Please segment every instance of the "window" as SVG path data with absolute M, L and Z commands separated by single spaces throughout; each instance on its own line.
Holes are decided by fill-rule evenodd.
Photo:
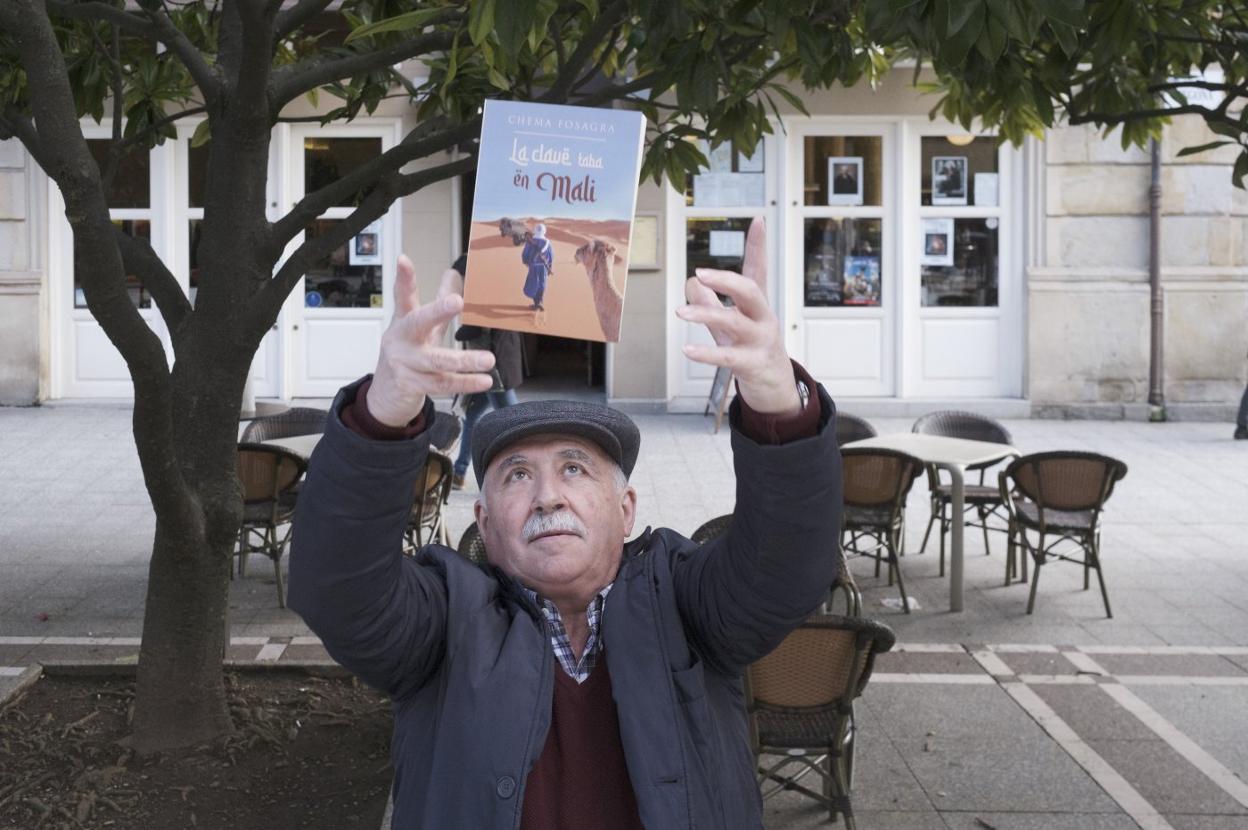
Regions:
M 150 151 L 136 150 L 123 155 L 119 160 L 107 197 L 113 224 L 125 234 L 151 243 L 152 234 L 151 185 Z M 125 278 L 126 290 L 136 307 L 142 309 L 151 308 L 151 297 L 135 274 L 127 274 Z M 87 139 L 88 148 L 103 172 L 109 161 L 109 149 L 112 143 L 110 139 Z M 77 270 L 77 263 L 75 257 L 73 302 L 74 308 L 87 309 L 86 299 Z
M 966 307 L 993 307 L 998 305 L 999 261 L 999 222 L 1002 214 L 999 183 L 998 146 L 991 136 L 961 137 L 926 136 L 921 139 L 920 228 L 921 304 L 925 307 L 959 306 Z

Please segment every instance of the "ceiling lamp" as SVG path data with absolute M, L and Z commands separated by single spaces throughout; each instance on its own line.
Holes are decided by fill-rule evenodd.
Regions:
M 976 136 L 969 134 L 954 134 L 952 135 L 947 135 L 946 140 L 952 145 L 961 147 L 969 145 L 975 140 Z

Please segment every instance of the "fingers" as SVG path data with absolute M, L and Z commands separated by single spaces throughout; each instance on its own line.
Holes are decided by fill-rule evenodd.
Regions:
M 463 279 L 459 272 L 452 268 L 448 268 L 442 274 L 438 291 L 436 297 L 440 299 L 451 294 L 456 294 L 462 297 L 463 293 Z
M 743 276 L 751 280 L 759 287 L 761 294 L 765 297 L 767 293 L 767 260 L 765 220 L 761 217 L 755 217 L 751 223 L 747 233 L 742 271 Z
M 463 307 L 462 297 L 452 293 L 416 308 L 400 320 L 399 324 L 403 338 L 416 342 L 434 342 L 438 340 L 442 329 L 448 321 L 460 313 Z
M 419 294 L 414 265 L 406 255 L 400 255 L 397 262 L 397 272 L 394 286 L 395 300 L 395 318 L 402 317 L 410 313 L 420 305 Z
M 724 270 L 699 268 L 695 272 L 695 279 L 712 291 L 730 297 L 738 309 L 744 314 L 754 320 L 766 320 L 770 318 L 770 311 L 764 295 L 756 282 L 740 274 Z
M 741 368 L 748 366 L 748 360 L 750 356 L 750 349 L 728 345 L 718 345 L 714 346 L 697 344 L 686 344 L 682 349 L 684 353 L 690 360 L 719 367 L 726 367 L 739 374 Z
M 495 365 L 495 356 L 489 350 L 462 350 L 453 348 L 422 346 L 400 354 L 399 359 L 403 361 L 406 367 L 414 371 L 433 374 L 450 373 L 474 373 L 489 372 Z
M 735 309 L 725 307 L 716 302 L 714 306 L 695 304 L 678 307 L 675 312 L 681 319 L 691 323 L 701 323 L 709 329 L 716 343 L 720 345 L 728 345 L 739 342 L 748 337 L 750 327 L 756 325 Z

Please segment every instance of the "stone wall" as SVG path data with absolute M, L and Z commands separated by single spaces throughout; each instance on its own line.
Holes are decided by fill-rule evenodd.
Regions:
M 1042 231 L 1035 263 L 1028 271 L 1028 357 L 1029 397 L 1036 415 L 1144 418 L 1148 416 L 1149 348 L 1149 153 L 1141 148 L 1122 149 L 1116 134 L 1104 139 L 1091 127 L 1070 127 L 1052 131 L 1047 138 Z M 1215 139 L 1198 119 L 1184 117 L 1167 129 L 1162 142 L 1161 263 L 1165 311 L 1164 372 L 1168 417 L 1232 419 L 1248 370 L 1248 196 L 1231 185 L 1232 153 L 1214 152 L 1179 158 L 1179 149 Z
M 41 398 L 40 380 L 43 354 L 41 339 L 44 335 L 44 315 L 42 311 L 43 277 L 38 246 L 37 210 L 38 198 L 32 186 L 34 175 L 31 163 L 18 141 L 0 141 L 0 405 L 31 405 Z

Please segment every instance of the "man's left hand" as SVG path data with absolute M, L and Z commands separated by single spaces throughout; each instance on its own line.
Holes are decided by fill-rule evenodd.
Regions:
M 767 303 L 766 230 L 762 218 L 754 218 L 748 231 L 741 274 L 723 270 L 699 268 L 686 283 L 687 305 L 677 308 L 676 315 L 687 322 L 705 324 L 716 342 L 714 346 L 687 344 L 682 350 L 690 360 L 731 369 L 738 383 L 739 391 L 748 407 L 761 414 L 794 415 L 801 411 L 802 404 L 778 319 Z M 716 293 L 732 298 L 735 307 L 724 307 Z

